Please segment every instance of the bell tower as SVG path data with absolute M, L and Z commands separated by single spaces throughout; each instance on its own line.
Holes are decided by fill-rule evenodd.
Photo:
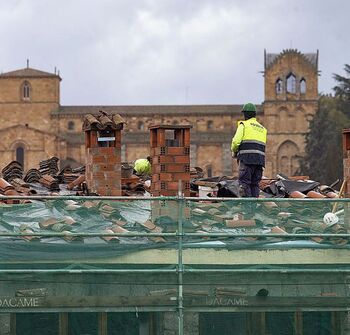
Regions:
M 280 54 L 264 53 L 264 77 L 265 99 L 263 105 L 265 124 L 268 130 L 267 157 L 266 175 L 273 176 L 278 172 L 291 176 L 296 174 L 299 168 L 300 162 L 305 152 L 305 137 L 309 129 L 309 124 L 316 112 L 318 107 L 318 51 L 315 53 L 302 53 L 295 49 L 283 50 Z

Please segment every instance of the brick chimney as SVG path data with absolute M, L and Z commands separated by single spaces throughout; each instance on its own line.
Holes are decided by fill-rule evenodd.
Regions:
M 191 125 L 159 125 L 150 127 L 150 140 L 152 168 L 152 176 L 151 193 L 155 196 L 176 196 L 180 193 L 184 196 L 190 196 L 190 133 Z M 152 212 L 151 210 L 152 221 L 157 222 L 160 220 L 169 224 L 175 224 L 176 228 L 179 217 L 179 203 L 176 201 L 167 201 L 161 200 L 159 201 L 152 201 Z M 190 220 L 190 209 L 186 203 L 182 211 L 182 218 L 185 222 Z M 179 193 L 179 181 L 181 181 L 181 189 Z
M 179 181 L 181 181 L 182 188 L 180 191 L 185 196 L 190 196 L 190 131 L 191 125 L 157 125 L 149 127 L 150 131 L 151 160 L 152 162 L 152 176 L 151 193 L 155 196 L 177 196 L 179 192 Z
M 121 131 L 125 122 L 119 114 L 109 115 L 101 110 L 98 115 L 87 114 L 84 119 L 83 126 L 83 130 L 85 134 L 86 160 L 86 171 L 85 173 L 87 185 L 90 193 L 95 193 L 104 196 L 121 196 Z

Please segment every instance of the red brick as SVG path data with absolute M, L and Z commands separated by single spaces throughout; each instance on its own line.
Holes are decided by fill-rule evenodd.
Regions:
M 158 174 L 162 173 L 160 172 L 164 172 L 166 171 L 162 171 L 162 168 L 160 164 L 153 164 L 152 167 L 152 172 Z
M 118 150 L 119 152 L 118 148 L 110 147 L 99 147 L 98 150 L 99 153 L 103 155 L 112 155 L 112 156 L 117 154 L 118 156 Z
M 91 158 L 92 162 L 90 163 L 105 163 L 107 162 L 105 156 L 103 155 L 95 155 L 91 156 Z
M 102 180 L 105 179 L 105 175 L 103 171 L 98 171 L 96 172 L 92 172 L 92 178 L 94 179 L 98 179 Z
M 157 146 L 157 134 L 156 130 L 152 129 L 150 131 L 150 145 L 152 149 L 151 150 L 155 147 Z
M 168 155 L 184 155 L 185 152 L 184 147 L 167 147 L 167 151 L 166 149 Z
M 86 132 L 85 135 L 85 148 L 89 148 L 91 146 L 90 143 L 90 138 L 89 133 Z
M 113 196 L 121 196 L 121 189 L 118 189 L 114 188 L 110 191 L 110 195 Z
M 120 168 L 114 164 L 95 164 L 93 167 L 93 173 L 101 171 L 103 172 L 106 171 L 116 171 Z
M 107 180 L 106 183 L 107 184 L 109 184 L 109 186 L 114 186 L 121 185 L 121 179 L 119 178 L 111 178 Z
M 184 129 L 184 146 L 190 146 L 190 129 Z
M 121 195 L 121 189 L 116 187 L 98 187 L 97 189 L 97 193 L 101 195 L 110 196 L 117 196 Z
M 183 163 L 188 164 L 190 163 L 190 159 L 189 155 L 182 155 L 180 156 L 174 156 L 174 162 L 177 163 Z
M 157 146 L 164 146 L 165 144 L 165 129 L 157 129 Z
M 98 147 L 95 147 L 91 148 L 87 148 L 87 151 L 88 155 L 96 155 L 100 154 L 99 148 Z
M 160 180 L 163 181 L 173 181 L 173 175 L 170 173 L 160 173 L 159 176 Z
M 179 187 L 179 183 L 177 182 L 167 182 L 166 186 L 166 190 L 172 190 L 177 191 Z
M 181 180 L 185 182 L 188 181 L 190 181 L 190 173 L 184 172 L 180 172 L 182 173 L 172 173 L 172 179 L 173 181 L 177 181 Z
M 107 172 L 103 172 L 106 179 L 116 178 L 121 179 L 121 171 L 105 171 Z
M 111 164 L 121 164 L 121 157 L 119 156 L 110 156 L 104 155 L 105 159 L 105 161 Z
M 154 191 L 159 191 L 161 190 L 161 186 L 160 182 L 155 182 L 157 183 L 152 183 L 151 185 L 151 189 L 152 193 Z
M 173 159 L 176 157 L 166 155 L 164 156 L 156 156 L 157 162 L 162 164 L 165 163 L 172 163 L 176 160 Z M 154 159 L 153 157 L 152 159 Z
M 161 156 L 165 155 L 166 149 L 166 147 L 164 146 L 158 146 L 151 149 L 151 154 L 152 158 L 154 156 Z
M 90 131 L 90 139 L 89 144 L 91 149 L 92 148 L 97 147 L 98 143 L 97 145 L 97 133 L 94 131 Z
M 116 147 L 120 146 L 118 147 L 120 147 L 121 139 L 121 132 L 119 131 L 115 131 L 115 137 Z M 117 145 L 118 144 L 120 145 Z
M 183 164 L 170 164 L 172 165 L 167 165 L 166 167 L 166 171 L 169 172 L 185 172 L 185 165 Z

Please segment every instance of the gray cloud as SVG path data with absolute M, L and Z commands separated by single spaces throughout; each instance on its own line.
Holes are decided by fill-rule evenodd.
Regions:
M 292 47 L 305 52 L 320 50 L 320 69 L 322 73 L 319 84 L 320 91 L 329 92 L 334 85 L 332 73 L 341 73 L 344 63 L 349 63 L 349 46 L 347 42 L 347 14 L 350 10 L 350 2 L 343 0 L 330 1 L 302 0 L 287 1 L 277 0 L 260 1 L 190 0 L 137 0 L 124 1 L 102 0 L 28 0 L 8 1 L 0 0 L 0 35 L 2 43 L 2 52 L 0 58 L 0 70 L 8 71 L 24 67 L 26 58 L 30 58 L 31 67 L 53 72 L 54 66 L 60 68 L 62 79 L 61 104 L 211 104 L 242 103 L 249 100 L 259 103 L 263 100 L 263 78 L 259 71 L 263 70 L 263 51 L 276 52 Z

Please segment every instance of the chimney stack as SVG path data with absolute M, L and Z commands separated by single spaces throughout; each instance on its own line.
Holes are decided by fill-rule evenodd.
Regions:
M 95 193 L 104 196 L 121 196 L 121 131 L 125 122 L 119 114 L 109 115 L 101 110 L 99 115 L 87 114 L 84 119 L 83 126 L 83 130 L 85 134 L 86 160 L 86 179 L 88 188 L 90 193 Z

